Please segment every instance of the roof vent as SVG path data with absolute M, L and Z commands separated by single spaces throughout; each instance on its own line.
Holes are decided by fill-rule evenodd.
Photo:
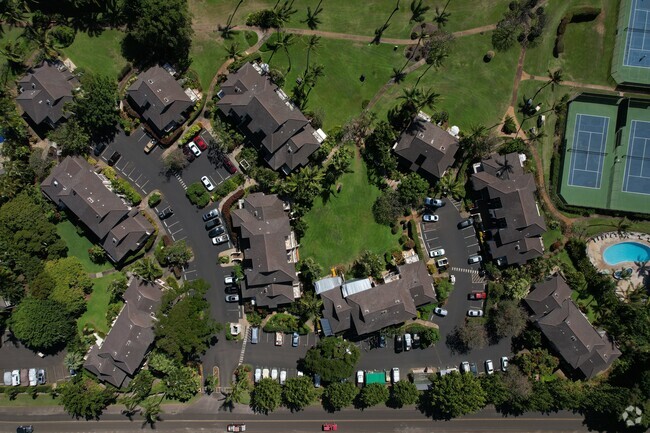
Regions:
M 153 84 L 154 82 L 154 80 L 153 79 L 149 79 L 147 80 L 149 84 Z
M 420 138 L 424 138 L 424 133 L 422 132 L 418 132 L 417 137 Z
M 33 89 L 37 88 L 36 87 L 35 83 L 31 83 L 32 90 Z
M 53 183 L 54 186 L 58 186 L 59 184 L 57 180 L 54 180 Z
M 164 96 L 163 100 L 166 104 L 167 103 L 169 102 L 169 98 L 165 97 Z

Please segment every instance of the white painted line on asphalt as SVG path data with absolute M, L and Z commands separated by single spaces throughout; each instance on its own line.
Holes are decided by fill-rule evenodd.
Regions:
M 186 236 L 183 237 L 178 239 L 175 239 L 175 241 L 181 241 L 186 239 Z
M 134 181 L 135 184 L 139 186 L 137 183 L 142 176 L 142 174 L 140 174 Z
M 244 337 L 243 339 L 242 346 L 239 359 L 239 365 L 243 364 L 248 338 L 248 329 L 244 324 L 242 332 L 244 333 Z
M 474 234 L 467 236 L 463 237 L 466 239 L 474 237 Z
M 174 236 L 183 230 L 182 228 L 178 230 L 170 234 L 173 236 Z
M 169 228 L 170 228 L 179 223 L 181 221 L 177 221 L 172 224 L 168 225 L 165 222 L 166 227 Z
M 467 246 L 467 248 L 470 248 L 474 246 L 478 246 L 478 243 L 474 243 L 472 244 Z
M 134 180 L 131 178 L 131 174 L 134 172 L 135 168 L 135 165 L 131 170 L 127 176 L 130 180 Z

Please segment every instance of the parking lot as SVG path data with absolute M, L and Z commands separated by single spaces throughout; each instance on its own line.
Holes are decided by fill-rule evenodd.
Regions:
M 2 337 L 0 348 L 0 372 L 11 371 L 17 369 L 28 369 L 33 368 L 46 370 L 47 383 L 53 383 L 69 377 L 63 362 L 66 352 L 62 351 L 54 355 L 49 355 L 41 357 L 35 352 L 25 347 L 17 341 L 11 339 L 8 331 Z M 28 385 L 22 383 L 20 385 Z
M 252 344 L 249 337 L 245 350 L 244 362 L 261 368 L 282 368 L 291 371 L 295 371 L 297 367 L 296 361 L 306 355 L 307 350 L 317 344 L 319 337 L 312 333 L 305 335 L 301 335 L 298 347 L 292 347 L 291 334 L 284 334 L 283 346 L 275 346 L 275 333 L 267 333 L 260 329 L 259 342 L 256 344 Z

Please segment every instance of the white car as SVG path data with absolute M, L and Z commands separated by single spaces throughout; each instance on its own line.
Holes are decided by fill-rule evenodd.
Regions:
M 254 377 L 254 382 L 257 383 L 261 380 L 262 374 L 262 372 L 260 368 L 258 368 L 255 370 Z
M 201 181 L 205 187 L 208 191 L 213 191 L 215 187 L 207 176 L 203 176 L 202 178 L 201 176 Z
M 490 375 L 494 373 L 494 369 L 493 362 L 490 360 L 486 360 L 485 363 L 486 374 Z
M 429 254 L 431 258 L 440 257 L 444 255 L 445 254 L 445 250 L 442 248 L 438 248 L 440 249 L 431 250 Z
M 211 239 L 213 245 L 217 245 L 225 243 L 229 241 L 229 237 L 227 234 L 223 234 L 221 235 L 220 235 Z
M 11 382 L 12 386 L 19 386 L 21 382 L 20 379 L 20 370 L 13 370 L 11 374 Z
M 473 255 L 468 258 L 468 264 L 473 264 L 480 263 L 482 260 L 482 256 L 478 255 Z
M 470 372 L 470 367 L 469 362 L 465 361 L 464 360 L 461 364 L 461 372 L 465 374 Z
M 5 371 L 4 374 L 4 385 L 7 386 L 11 386 L 12 384 L 12 379 L 11 372 L 9 371 Z
M 439 217 L 438 215 L 424 214 L 423 217 L 423 221 L 428 222 L 437 222 L 439 221 Z
M 411 350 L 412 346 L 412 338 L 410 333 L 406 333 L 404 337 L 404 346 L 406 351 L 407 351 Z
M 190 142 L 188 146 L 195 156 L 197 157 L 201 155 L 201 151 L 196 145 L 194 142 Z
M 225 284 L 229 285 L 234 284 L 235 284 L 236 281 L 234 277 L 232 276 L 226 276 L 224 279 Z
M 504 356 L 505 357 L 501 357 L 501 367 L 502 371 L 506 372 L 509 364 L 509 362 L 508 358 Z
M 271 379 L 274 380 L 278 380 L 278 370 L 275 368 L 274 367 L 271 371 Z
M 357 370 L 357 384 L 359 385 L 363 385 L 364 381 L 364 372 L 363 370 L 359 370 L 358 372 Z
M 443 317 L 447 316 L 448 312 L 447 310 L 440 307 L 436 307 L 434 310 L 434 313 L 438 315 Z
M 285 384 L 287 376 L 287 371 L 285 370 L 281 370 L 280 373 L 280 384 L 283 385 Z
M 395 367 L 396 368 L 392 368 L 393 383 L 397 383 L 400 379 L 400 373 L 399 368 Z
M 477 309 L 469 309 L 467 313 L 468 316 L 471 317 L 482 317 L 484 314 L 483 310 Z
M 29 386 L 36 386 L 37 384 L 37 372 L 35 368 L 30 368 L 28 372 L 29 384 Z
M 450 275 L 450 278 L 449 276 L 451 284 L 454 285 L 456 281 L 455 275 Z
M 268 368 L 264 368 L 262 371 L 262 378 L 269 378 L 269 370 Z
M 450 264 L 449 263 L 447 258 L 440 258 L 442 259 L 438 259 L 436 263 L 437 265 L 437 267 L 442 268 L 446 267 Z

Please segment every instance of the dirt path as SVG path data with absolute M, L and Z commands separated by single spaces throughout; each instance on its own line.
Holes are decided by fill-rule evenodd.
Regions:
M 595 90 L 614 92 L 618 94 L 618 96 L 624 96 L 625 92 L 616 89 L 616 87 L 576 82 L 574 81 L 566 81 L 564 80 L 560 83 L 564 86 L 576 87 Z M 537 81 L 546 82 L 548 81 L 548 77 L 544 76 L 537 76 L 525 73 L 524 79 L 528 79 Z

